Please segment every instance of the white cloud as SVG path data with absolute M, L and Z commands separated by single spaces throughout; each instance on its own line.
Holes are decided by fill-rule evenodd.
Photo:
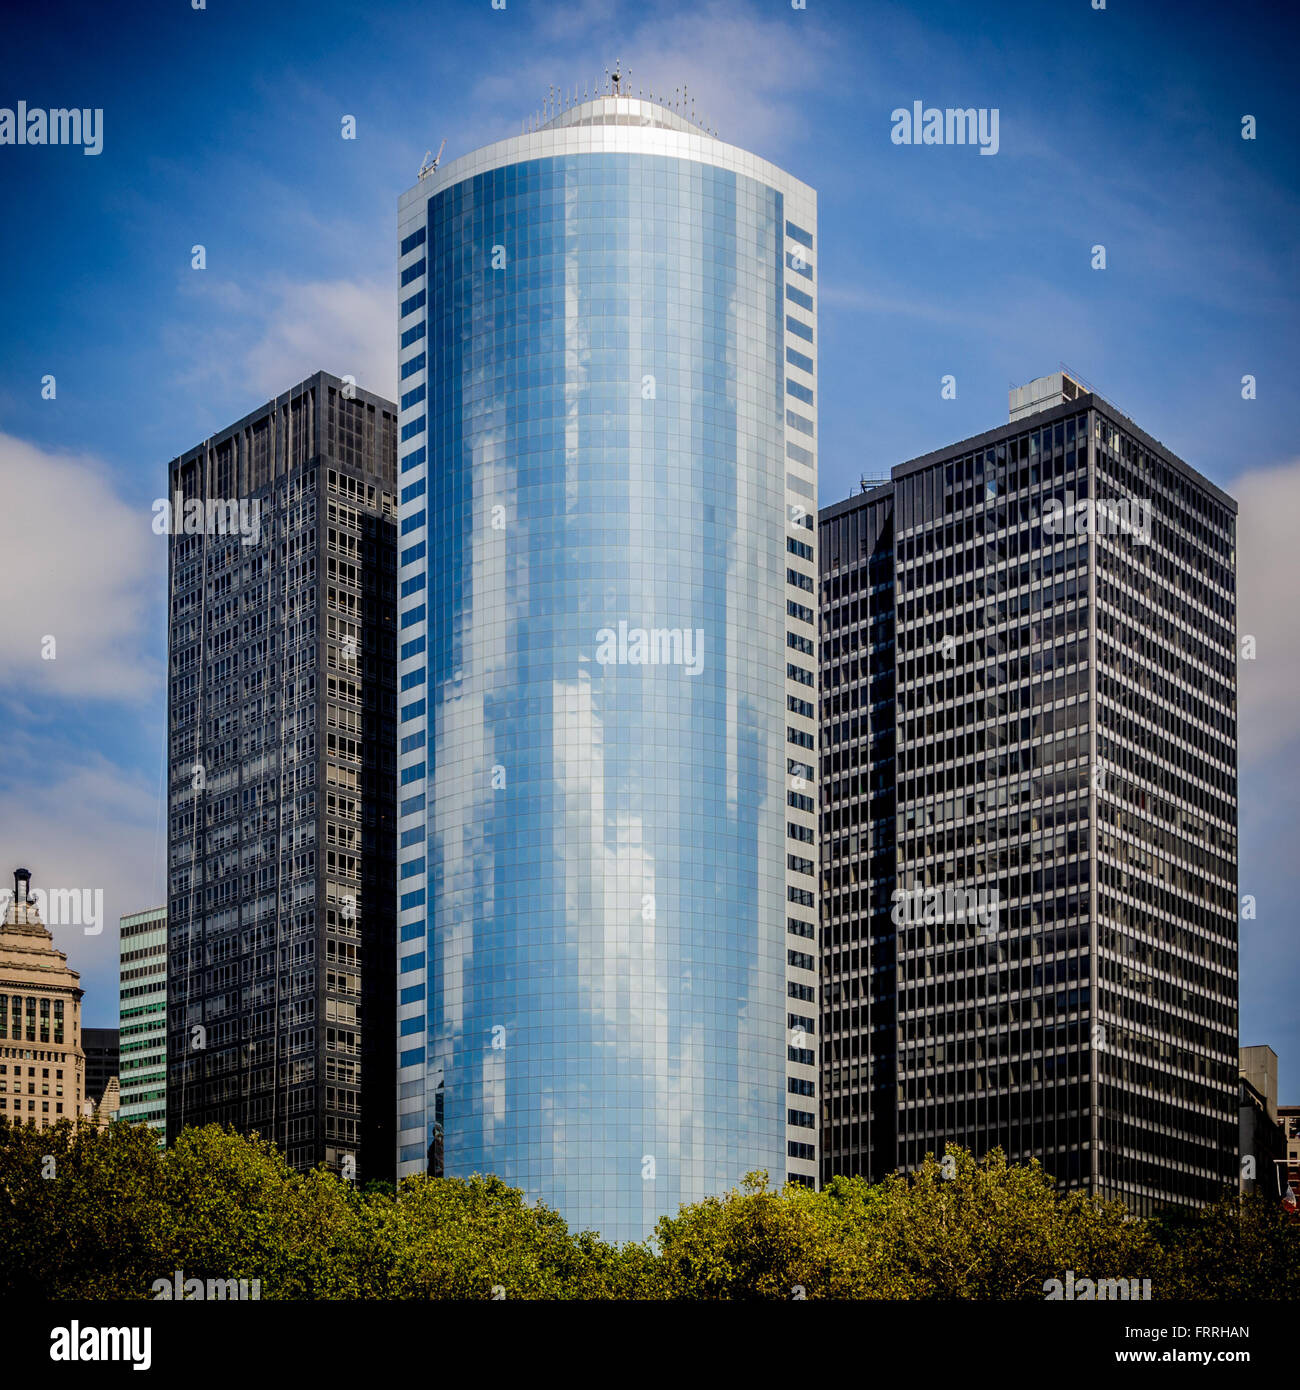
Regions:
M 720 139 L 774 158 L 810 135 L 802 95 L 823 85 L 838 58 L 831 35 L 805 12 L 784 11 L 779 19 L 755 7 L 715 2 L 673 13 L 653 11 L 629 33 L 605 0 L 583 0 L 580 5 L 547 8 L 533 29 L 538 50 L 530 60 L 484 77 L 473 89 L 477 105 L 505 113 L 500 130 L 481 136 L 485 142 L 518 133 L 520 120 L 538 110 L 552 82 L 564 90 L 590 90 L 619 57 L 629 77 L 626 93 L 672 94 L 684 88 L 695 97 L 695 113 L 717 131 Z M 586 41 L 585 51 L 574 44 L 578 31 Z M 475 124 L 476 135 L 487 128 L 483 121 Z
M 181 366 L 174 381 L 204 410 L 221 409 L 221 427 L 320 370 L 355 378 L 359 387 L 396 400 L 398 303 L 395 287 L 369 279 L 342 279 L 295 282 L 280 276 L 248 288 L 233 281 L 214 278 L 185 286 L 203 302 L 202 326 L 174 324 L 169 333 L 171 351 Z M 196 440 L 209 430 L 195 429 Z
M 111 1026 L 117 1008 L 118 917 L 163 903 L 166 862 L 165 807 L 160 807 L 159 786 L 144 773 L 129 772 L 98 755 L 58 749 L 59 772 L 44 776 L 56 750 L 30 740 L 18 753 L 24 776 L 9 778 L 0 805 L 0 887 L 12 889 L 11 870 L 21 864 L 33 873 L 33 889 L 77 889 L 103 892 L 102 932 L 92 936 L 75 926 L 53 925 L 54 945 L 67 953 L 69 966 L 82 974 L 83 1016 L 97 1026 Z
M 369 282 L 338 280 L 280 284 L 272 290 L 260 337 L 245 357 L 246 384 L 267 399 L 321 369 L 354 377 L 359 386 L 395 401 L 397 388 L 397 306 L 395 290 Z
M 882 292 L 858 285 L 839 286 L 824 280 L 819 298 L 822 308 L 832 307 L 855 313 L 866 313 L 881 316 L 897 316 L 955 327 L 971 327 L 978 321 L 987 328 L 989 316 L 959 309 L 950 295 L 929 300 L 917 293 L 900 291 Z
M 820 86 L 837 58 L 827 34 L 803 12 L 770 19 L 756 10 L 737 10 L 734 6 L 713 3 L 671 17 L 647 19 L 636 33 L 630 86 L 672 94 L 682 84 L 696 96 L 695 111 L 706 118 L 722 140 L 761 152 L 789 150 L 809 134 L 806 107 L 799 97 Z
M 0 688 L 13 690 L 30 702 L 50 695 L 138 700 L 155 693 L 161 674 L 147 644 L 146 619 L 166 583 L 166 538 L 152 534 L 152 512 L 128 505 L 112 488 L 106 466 L 93 458 L 52 451 L 9 435 L 0 434 L 0 552 L 4 573 L 4 601 L 0 603 Z M 42 657 L 53 637 L 53 660 Z
M 1238 563 L 1238 634 L 1256 639 L 1256 659 L 1238 661 L 1241 762 L 1259 762 L 1300 741 L 1300 618 L 1300 554 L 1296 518 L 1300 516 L 1300 458 L 1280 467 L 1250 470 L 1228 485 L 1239 504 L 1237 549 Z

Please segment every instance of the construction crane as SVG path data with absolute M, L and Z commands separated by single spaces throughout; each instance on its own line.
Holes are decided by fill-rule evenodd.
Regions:
M 430 158 L 430 151 L 426 150 L 424 160 L 418 172 L 418 180 L 423 180 L 438 168 L 446 143 L 445 137 L 440 146 L 437 156 Z

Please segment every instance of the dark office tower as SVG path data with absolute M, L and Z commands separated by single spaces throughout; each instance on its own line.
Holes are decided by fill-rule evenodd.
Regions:
M 86 1098 L 99 1105 L 111 1078 L 119 1075 L 119 1030 L 115 1028 L 82 1028 L 82 1045 L 86 1061 Z
M 895 635 L 892 485 L 885 484 L 871 493 L 829 506 L 820 513 L 820 722 L 822 889 L 820 910 L 822 971 L 822 1174 L 882 1175 L 895 1167 L 896 1053 L 896 969 L 892 898 L 895 881 Z
M 298 1169 L 321 1163 L 363 1179 L 391 1176 L 394 1168 L 395 758 L 396 406 L 321 372 L 170 463 L 170 723 L 167 1100 L 168 1142 L 185 1126 L 216 1122 L 272 1138 Z
M 827 1089 L 828 1172 L 909 1170 L 949 1143 L 1041 1160 L 1064 1186 L 1122 1198 L 1136 1212 L 1200 1203 L 1237 1184 L 1235 503 L 1104 401 L 1061 373 L 1013 392 L 1010 424 L 894 468 L 891 482 L 823 514 L 823 713 L 828 768 L 823 821 L 829 892 L 823 922 Z M 864 711 L 848 715 L 843 651 L 857 622 L 861 653 L 875 650 L 876 605 L 838 597 L 886 527 L 882 511 L 893 520 L 895 740 Z M 894 779 L 894 805 L 881 804 L 882 821 L 854 822 L 853 788 L 836 781 L 855 741 L 872 785 Z M 870 884 L 870 921 L 855 924 L 851 895 Z M 895 1087 L 894 1134 L 878 1100 L 884 1087 Z M 874 846 L 888 841 L 893 817 L 894 863 Z M 882 909 L 889 893 L 892 951 Z M 853 1049 L 852 1029 L 871 1039 Z M 864 1047 L 874 1070 L 861 1075 Z

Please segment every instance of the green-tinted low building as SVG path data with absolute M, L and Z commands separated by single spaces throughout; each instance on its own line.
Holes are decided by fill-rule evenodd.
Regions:
M 159 907 L 121 917 L 119 981 L 120 1016 L 118 1073 L 121 1096 L 118 1120 L 133 1123 L 146 1123 L 157 1133 L 160 1146 L 165 1141 L 166 1117 L 166 998 L 167 934 L 166 907 Z

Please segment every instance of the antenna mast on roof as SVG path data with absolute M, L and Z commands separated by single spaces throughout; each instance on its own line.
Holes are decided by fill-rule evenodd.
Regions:
M 446 138 L 444 138 L 437 155 L 430 159 L 430 151 L 427 151 L 417 177 L 420 182 L 436 170 L 441 159 L 446 143 Z

